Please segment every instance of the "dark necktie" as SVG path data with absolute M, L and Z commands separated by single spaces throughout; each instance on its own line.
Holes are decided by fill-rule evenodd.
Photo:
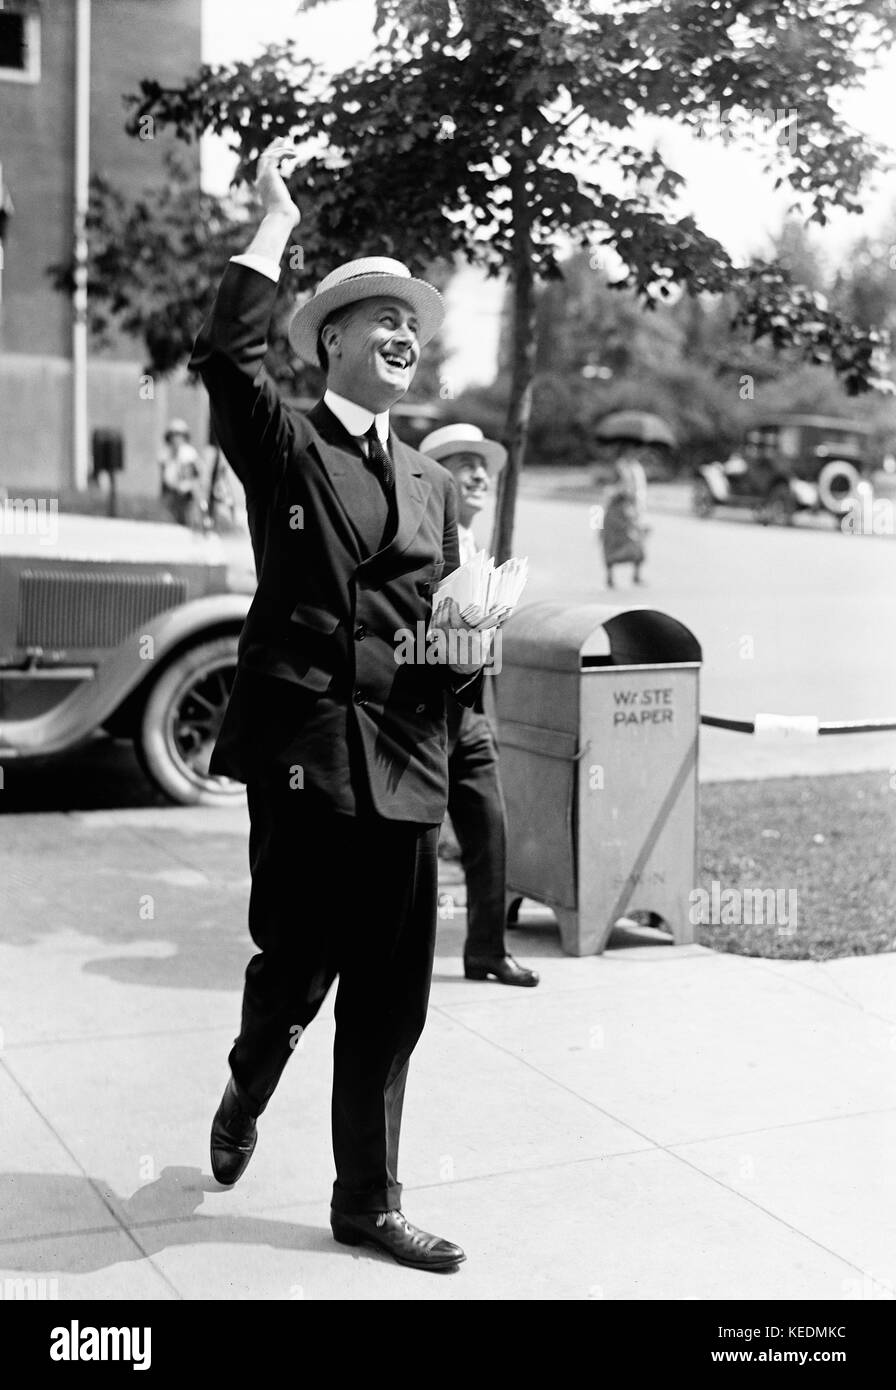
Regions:
M 392 464 L 388 452 L 383 446 L 377 433 L 374 421 L 364 436 L 368 442 L 368 459 L 372 470 L 386 493 L 394 487 L 394 477 Z

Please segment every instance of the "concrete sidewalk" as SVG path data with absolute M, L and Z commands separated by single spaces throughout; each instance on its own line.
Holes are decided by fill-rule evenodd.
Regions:
M 896 1289 L 896 1195 L 891 1158 L 896 1137 L 896 955 L 796 964 L 720 955 L 701 948 L 621 943 L 599 958 L 567 959 L 546 926 L 514 932 L 511 949 L 543 974 L 535 992 L 463 981 L 460 959 L 464 922 L 456 866 L 445 865 L 445 890 L 456 906 L 441 924 L 429 1022 L 411 1066 L 402 1143 L 406 1212 L 413 1221 L 463 1244 L 469 1261 L 453 1276 L 430 1276 L 333 1243 L 329 1230 L 332 1000 L 302 1042 L 261 1125 L 258 1151 L 238 1187 L 225 1192 L 210 1179 L 207 1132 L 226 1077 L 226 1055 L 238 1022 L 241 975 L 251 949 L 244 923 L 248 889 L 245 813 L 167 809 L 10 816 L 0 824 L 4 864 L 0 939 L 0 1291 L 9 1299 L 31 1278 L 31 1291 L 64 1299 L 617 1299 L 892 1298 Z

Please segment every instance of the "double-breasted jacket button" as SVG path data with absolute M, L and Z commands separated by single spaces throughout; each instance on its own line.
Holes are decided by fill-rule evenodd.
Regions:
M 416 708 L 416 713 L 421 714 L 425 712 L 426 708 L 425 704 L 419 704 Z
M 365 692 L 360 688 L 356 688 L 353 693 L 353 699 L 356 704 L 361 705 L 366 704 L 366 699 Z
M 368 634 L 368 630 L 364 623 L 360 623 L 355 627 L 354 636 L 355 640 L 360 642 L 364 640 Z

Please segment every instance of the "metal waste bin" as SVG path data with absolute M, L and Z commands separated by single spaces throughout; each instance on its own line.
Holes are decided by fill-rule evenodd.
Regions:
M 544 601 L 519 609 L 502 629 L 501 672 L 495 682 L 501 774 L 508 815 L 507 889 L 510 899 L 530 898 L 548 905 L 558 918 L 563 949 L 572 956 L 599 953 L 618 919 L 639 910 L 659 914 L 679 945 L 694 940 L 689 898 L 696 882 L 696 839 L 700 645 L 687 626 L 654 609 L 570 606 Z

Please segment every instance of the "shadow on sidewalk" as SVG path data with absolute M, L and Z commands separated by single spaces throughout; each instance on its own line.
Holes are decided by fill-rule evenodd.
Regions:
M 19 1173 L 0 1176 L 0 1211 L 7 1215 L 0 1225 L 0 1268 L 38 1274 L 89 1273 L 153 1255 L 172 1247 L 213 1243 L 263 1245 L 282 1250 L 354 1254 L 358 1253 L 334 1243 L 328 1225 L 315 1226 L 250 1216 L 212 1216 L 199 1213 L 206 1192 L 222 1192 L 213 1178 L 194 1167 L 170 1166 L 156 1180 L 138 1189 L 130 1198 L 120 1198 L 104 1181 L 67 1175 Z M 45 1235 L 10 1236 L 9 1214 L 60 1211 L 60 1225 L 82 1224 L 83 1229 L 65 1229 Z M 96 1218 L 96 1200 L 98 1195 L 119 1223 L 103 1229 L 91 1224 Z M 131 1239 L 123 1239 L 122 1226 Z

